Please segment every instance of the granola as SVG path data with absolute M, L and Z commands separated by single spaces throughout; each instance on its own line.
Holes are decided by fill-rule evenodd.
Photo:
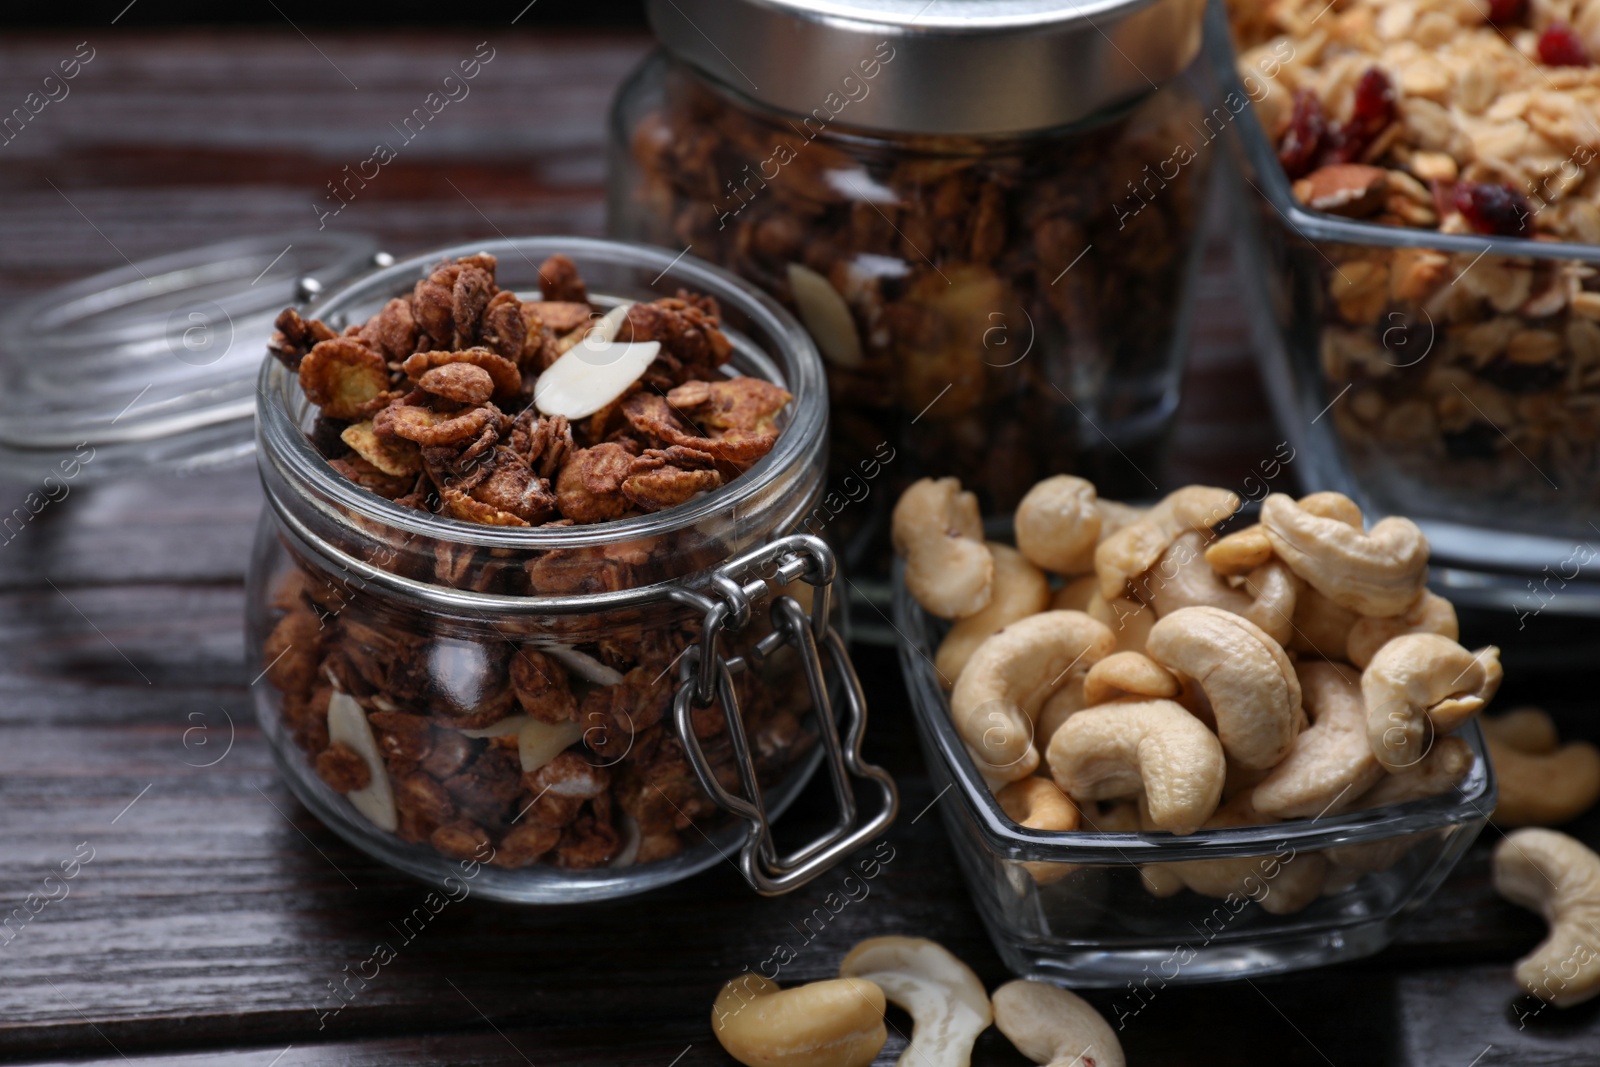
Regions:
M 1311 208 L 1386 225 L 1590 245 L 1600 243 L 1600 82 L 1600 6 L 1569 0 L 1310 0 L 1230 0 L 1240 68 L 1298 199 Z M 1334 423 L 1360 480 L 1391 510 L 1421 508 L 1440 518 L 1480 524 L 1485 498 L 1504 504 L 1498 521 L 1545 534 L 1558 525 L 1587 530 L 1584 496 L 1555 488 L 1595 484 L 1600 462 L 1600 276 L 1581 260 L 1323 241 L 1289 269 L 1318 275 L 1323 294 L 1318 356 Z
M 699 637 L 698 619 L 678 604 L 572 616 L 567 623 L 445 620 L 388 598 L 357 577 L 297 556 L 286 539 L 291 562 L 272 586 L 262 654 L 266 678 L 281 696 L 281 722 L 317 776 L 381 829 L 455 859 L 492 854 L 499 867 L 547 864 L 575 870 L 664 859 L 697 840 L 720 811 L 700 787 L 669 712 L 683 654 Z M 340 332 L 288 309 L 279 318 L 270 351 L 296 372 L 316 412 L 309 437 L 339 475 L 399 504 L 464 522 L 522 529 L 596 523 L 673 508 L 738 477 L 775 445 L 790 395 L 775 384 L 724 373 L 732 352 L 714 300 L 690 293 L 628 308 L 617 325 L 619 343 L 657 342 L 660 353 L 617 401 L 579 421 L 540 412 L 534 393 L 541 374 L 595 329 L 598 314 L 574 265 L 558 255 L 541 266 L 543 300 L 524 301 L 495 285 L 495 259 L 482 254 L 439 264 L 407 298 L 392 300 L 368 321 Z M 720 561 L 719 546 L 692 532 L 583 548 L 513 553 L 453 541 L 448 533 L 383 557 L 355 541 L 339 547 L 405 577 L 465 590 L 517 595 L 571 595 L 624 589 Z M 815 743 L 803 726 L 805 687 L 791 649 L 779 649 L 733 681 L 760 783 L 770 785 Z M 738 789 L 737 760 L 722 704 L 693 709 L 693 732 L 720 780 Z M 726 635 L 728 655 L 750 653 L 771 622 Z
M 771 292 L 798 312 L 829 364 L 832 481 L 842 501 L 877 457 L 905 455 L 890 471 L 891 480 L 914 479 L 917 467 L 955 468 L 994 511 L 1008 509 L 1043 474 L 1100 463 L 1115 477 L 1135 477 L 1112 449 L 1119 448 L 1142 468 L 1153 456 L 1173 362 L 1185 275 L 1207 159 L 1204 152 L 1174 161 L 1174 146 L 1196 141 L 1188 120 L 1201 118 L 1181 86 L 1155 93 L 1127 112 L 1092 128 L 995 138 L 822 132 L 717 90 L 680 64 L 668 64 L 662 89 L 628 130 L 632 168 L 612 210 L 619 236 L 694 250 Z M 855 535 L 885 517 L 876 507 L 841 509 L 834 539 L 855 549 L 869 541 Z M 643 432 L 670 432 L 657 419 L 660 397 L 642 394 L 626 414 Z M 888 567 L 887 537 L 879 537 L 869 567 Z M 703 442 L 674 431 L 674 443 L 717 454 Z

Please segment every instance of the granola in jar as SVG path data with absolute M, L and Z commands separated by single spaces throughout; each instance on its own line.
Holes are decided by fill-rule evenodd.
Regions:
M 768 380 L 731 373 L 734 349 L 715 299 L 691 292 L 605 307 L 593 304 L 573 261 L 557 255 L 538 264 L 539 300 L 498 287 L 496 257 L 481 253 L 444 261 L 362 321 L 340 328 L 284 310 L 270 350 L 292 374 L 309 408 L 300 419 L 313 460 L 340 482 L 398 505 L 390 525 L 363 518 L 323 524 L 316 510 L 287 504 L 258 544 L 259 657 L 281 727 L 317 778 L 378 830 L 452 860 L 484 860 L 499 868 L 615 869 L 666 859 L 703 840 L 721 814 L 694 770 L 692 744 L 723 788 L 739 793 L 741 757 L 730 728 L 731 696 L 759 785 L 780 781 L 817 741 L 800 659 L 792 645 L 763 646 L 776 625 L 764 603 L 722 640 L 721 653 L 747 665 L 716 698 L 691 708 L 692 740 L 679 735 L 672 710 L 686 656 L 701 640 L 701 613 L 680 602 L 601 603 L 606 597 L 714 567 L 733 549 L 705 528 L 607 537 L 603 526 L 694 507 L 741 479 L 774 450 L 791 422 L 791 393 Z M 517 531 L 571 531 L 594 525 L 598 536 L 585 544 L 536 550 L 518 547 Z M 427 606 L 428 589 L 474 593 L 503 608 L 449 611 Z M 531 614 L 519 605 L 586 596 L 600 599 L 589 611 Z M 794 506 L 804 508 L 816 489 L 800 485 Z M 765 520 L 753 506 L 743 521 L 759 530 Z
M 1245 80 L 1260 79 L 1258 114 L 1299 201 L 1310 209 L 1378 224 L 1447 234 L 1536 241 L 1539 249 L 1455 250 L 1419 237 L 1411 247 L 1319 241 L 1314 266 L 1321 278 L 1319 357 L 1330 413 L 1357 476 L 1393 511 L 1402 500 L 1439 518 L 1481 523 L 1485 499 L 1496 503 L 1496 522 L 1529 532 L 1584 531 L 1600 466 L 1600 280 L 1592 261 L 1563 257 L 1559 245 L 1600 245 L 1600 67 L 1600 5 L 1562 0 L 1342 0 L 1334 5 L 1298 0 L 1235 0 L 1229 6 Z
M 895 489 L 926 470 L 954 470 L 981 496 L 986 513 L 1009 510 L 1032 483 L 1052 471 L 1088 470 L 1107 483 L 1147 489 L 1141 471 L 1153 471 L 1176 399 L 1186 290 L 1200 199 L 1210 161 L 1194 93 L 1182 79 L 1067 127 L 995 136 L 888 132 L 850 127 L 854 111 L 795 116 L 750 99 L 671 57 L 656 56 L 639 71 L 617 102 L 610 226 L 616 236 L 695 251 L 771 292 L 803 320 L 827 360 L 833 427 L 830 494 L 813 525 L 860 549 L 865 537 L 877 550 L 850 554 L 868 571 L 887 568 L 886 507 Z M 866 52 L 853 76 L 878 93 L 908 60 L 897 43 Z

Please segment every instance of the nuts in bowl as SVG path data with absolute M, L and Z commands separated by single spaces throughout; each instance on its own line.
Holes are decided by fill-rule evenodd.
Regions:
M 1190 485 L 1141 510 L 1103 500 L 1082 480 L 1057 475 L 1025 497 L 1015 519 L 1019 547 L 989 544 L 997 574 L 1023 567 L 1050 589 L 1049 604 L 1001 595 L 966 605 L 967 619 L 984 618 L 988 636 L 960 632 L 961 618 L 944 634 L 910 582 L 903 583 L 898 621 L 912 638 L 903 657 L 930 765 L 961 788 L 964 810 L 946 809 L 963 864 L 998 946 L 1015 968 L 1112 979 L 1145 963 L 1166 932 L 1192 952 L 1190 971 L 1198 978 L 1240 967 L 1254 974 L 1372 951 L 1388 938 L 1392 919 L 1435 885 L 1491 811 L 1492 783 L 1473 719 L 1493 697 L 1502 677 L 1496 648 L 1462 648 L 1453 608 L 1426 590 L 1427 544 L 1413 523 L 1393 516 L 1366 529 L 1359 509 L 1341 494 L 1268 495 L 1255 523 L 1244 523 L 1239 498 L 1226 490 Z M 1222 926 L 1196 946 L 1192 935 L 1214 914 Z M 942 654 L 949 641 L 975 645 L 962 661 Z M 1123 877 L 1144 887 L 1133 896 L 1116 890 Z M 917 532 L 896 529 L 898 544 L 919 544 Z M 984 543 L 952 525 L 945 538 Z M 1056 547 L 1081 541 L 1093 547 L 1062 553 Z

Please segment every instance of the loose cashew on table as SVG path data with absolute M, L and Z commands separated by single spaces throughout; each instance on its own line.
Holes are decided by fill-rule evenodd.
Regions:
M 910 1041 L 898 1062 L 909 1067 L 969 1067 L 974 1041 L 992 1022 L 991 1007 L 984 986 L 968 966 L 940 945 L 928 939 L 890 936 L 869 939 L 856 945 L 840 964 L 840 977 L 862 978 L 879 986 L 887 999 L 910 1014 L 914 1023 Z
M 996 990 L 993 1001 L 972 969 L 938 943 L 921 937 L 881 936 L 860 942 L 841 960 L 838 979 L 815 982 L 783 990 L 763 976 L 746 973 L 726 983 L 711 1011 L 714 1033 L 727 1052 L 748 1067 L 867 1067 L 886 1043 L 885 1004 L 891 1002 L 908 1012 L 913 1022 L 910 1041 L 897 1061 L 898 1067 L 970 1067 L 974 1045 L 981 1034 L 994 1022 L 1025 1056 L 1040 1064 L 1122 1067 L 1126 1060 L 1112 1030 L 1091 1006 L 1073 994 L 1042 983 L 1014 981 Z
M 1097 1067 L 1125 1067 L 1126 1060 L 1114 1030 L 1089 1003 L 1069 991 L 1038 981 L 1018 980 L 999 987 L 992 997 L 995 1024 L 1022 1054 L 1035 1063 L 1058 1067 L 1075 1067 L 1092 1063 Z
M 1489 753 L 1499 784 L 1499 800 L 1492 819 L 1499 826 L 1560 825 L 1582 814 L 1600 800 L 1600 749 L 1586 741 L 1576 741 L 1560 746 L 1554 722 L 1547 714 L 1537 708 L 1519 708 L 1500 716 L 1483 719 Z
M 815 982 L 785 990 L 761 975 L 748 973 L 730 980 L 717 995 L 711 1016 L 714 1034 L 727 1052 L 746 1067 L 865 1067 L 872 1062 L 888 1038 L 884 1015 L 886 1002 L 883 990 L 868 980 L 845 978 Z
M 1083 479 L 1063 475 L 1038 484 L 1014 516 L 1020 550 L 988 549 L 994 566 L 989 607 L 955 624 L 940 651 L 941 670 L 960 671 L 950 697 L 951 718 L 1003 810 L 1022 828 L 1067 831 L 1064 811 L 1083 812 L 1083 831 L 1104 823 L 1083 809 L 1115 799 L 1142 817 L 1118 829 L 1179 834 L 1332 815 L 1439 795 L 1457 787 L 1473 769 L 1471 747 L 1449 735 L 1488 704 L 1502 679 L 1497 648 L 1463 649 L 1454 607 L 1426 589 L 1428 544 L 1413 522 L 1392 516 L 1367 529 L 1358 505 L 1338 493 L 1265 497 L 1259 522 L 1220 536 L 1215 529 L 1237 511 L 1239 498 L 1225 489 L 1189 485 L 1141 512 L 1100 498 Z M 1270 911 L 1288 912 L 1396 863 L 1423 838 L 1406 834 L 1296 857 L 1288 878 L 1278 871 Z M 1143 880 L 1152 893 L 1238 891 L 1253 863 L 1230 861 L 1141 865 Z M 1557 753 L 1514 753 L 1505 759 L 1511 783 L 1525 766 L 1555 772 L 1578 800 L 1600 785 L 1600 753 L 1579 747 Z M 917 506 L 934 514 L 964 495 L 949 479 L 907 492 Z M 1060 881 L 1078 868 L 1032 860 L 1025 868 L 1040 886 Z M 907 561 L 907 591 L 922 601 Z M 904 544 L 928 541 L 901 530 Z M 938 616 L 945 604 L 924 604 Z
M 1549 924 L 1548 936 L 1533 952 L 1516 963 L 1515 979 L 1532 994 L 1561 1008 L 1573 1006 L 1600 994 L 1600 856 L 1571 837 L 1552 830 L 1525 827 L 1510 834 L 1496 848 L 1493 859 L 1493 879 L 1496 890 L 1512 902 L 1542 914 Z

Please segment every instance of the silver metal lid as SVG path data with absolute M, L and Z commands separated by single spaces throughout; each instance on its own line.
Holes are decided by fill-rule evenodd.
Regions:
M 11 308 L 0 321 L 0 435 L 0 473 L 31 480 L 72 469 L 74 478 L 97 479 L 135 470 L 200 468 L 247 455 L 252 451 L 255 379 L 278 312 L 325 285 L 344 280 L 371 267 L 380 255 L 370 237 L 310 232 L 240 239 L 142 261 L 41 293 Z
M 1204 0 L 648 0 L 647 9 L 655 32 L 669 50 L 723 84 L 763 104 L 810 120 L 806 128 L 838 126 L 889 132 L 936 134 L 1003 134 L 1043 129 L 1077 122 L 1148 93 L 1183 70 L 1199 50 Z

